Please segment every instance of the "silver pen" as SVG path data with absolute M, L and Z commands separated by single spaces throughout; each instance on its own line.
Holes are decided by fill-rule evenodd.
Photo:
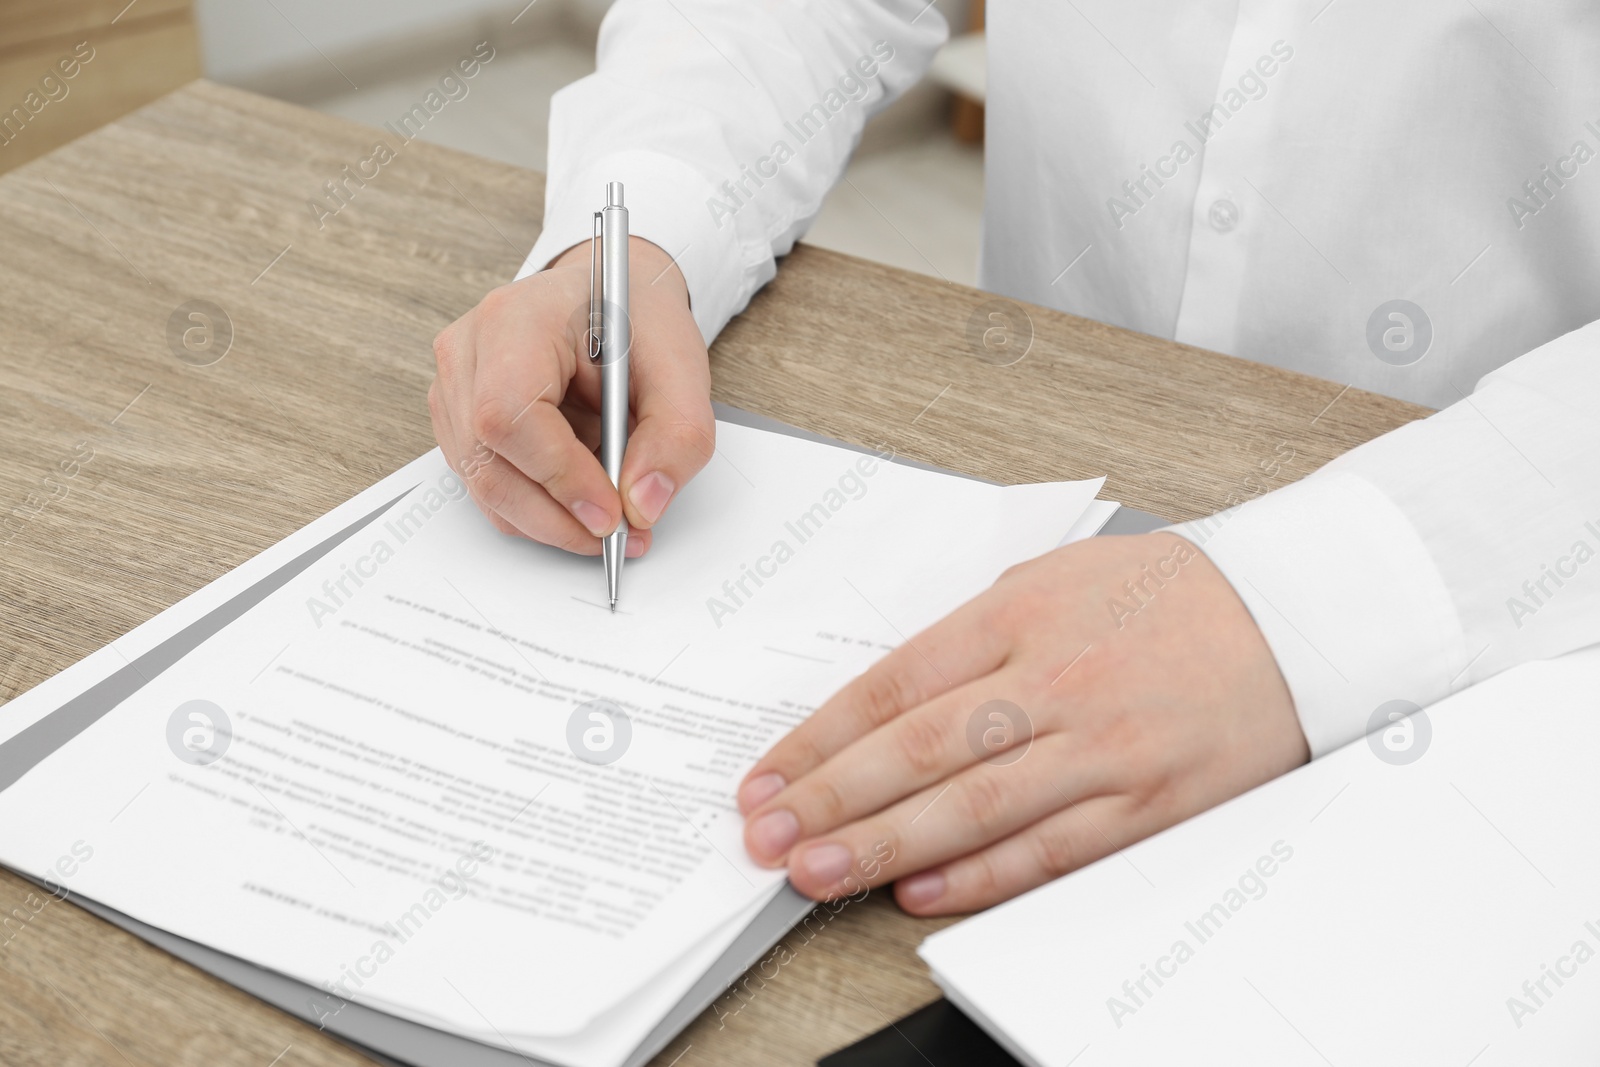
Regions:
M 595 213 L 591 252 L 589 359 L 601 366 L 601 463 L 620 495 L 620 474 L 627 443 L 629 407 L 629 353 L 632 329 L 628 313 L 628 280 L 629 252 L 628 213 L 624 203 L 622 182 L 609 182 L 606 207 Z M 628 527 L 624 512 L 615 531 L 603 538 L 602 549 L 610 608 L 614 613 L 619 598 L 619 582 L 627 545 Z

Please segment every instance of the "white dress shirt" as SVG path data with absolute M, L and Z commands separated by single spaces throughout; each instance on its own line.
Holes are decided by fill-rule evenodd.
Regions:
M 983 287 L 1003 295 L 1446 409 L 1355 450 L 1299 482 L 1179 531 L 1204 547 L 1248 605 L 1283 670 L 1314 755 L 1367 733 L 1376 710 L 1396 699 L 1425 705 L 1521 661 L 1555 656 L 1600 641 L 1600 328 L 1600 261 L 1600 7 L 1587 0 L 1377 3 L 1373 0 L 990 0 Z M 708 343 L 770 277 L 842 173 L 867 118 L 921 76 L 948 30 L 924 0 L 618 0 L 602 25 L 596 74 L 559 92 L 552 105 L 546 228 L 522 268 L 525 275 L 589 236 L 591 214 L 607 181 L 626 182 L 634 232 L 677 256 Z

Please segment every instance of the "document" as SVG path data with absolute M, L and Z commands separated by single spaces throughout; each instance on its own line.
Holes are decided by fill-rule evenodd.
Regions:
M 733 789 L 753 760 L 852 676 L 988 585 L 1004 568 L 1052 548 L 1089 508 L 1100 481 L 999 487 L 723 422 L 714 460 L 677 499 L 648 556 L 628 562 L 617 613 L 607 610 L 601 564 L 493 531 L 437 451 L 421 458 L 262 557 L 298 558 L 336 532 L 340 540 L 179 661 L 152 669 L 129 694 L 0 794 L 0 861 L 169 931 L 325 989 L 329 1014 L 350 1000 L 492 1044 L 582 1067 L 617 1064 L 783 882 L 745 858 Z M 125 663 L 137 669 L 160 639 L 246 586 L 232 574 L 87 661 L 6 706 L 6 729 L 17 739 Z
M 1600 1043 L 1600 812 L 1599 648 L 1515 668 L 1424 710 L 1400 701 L 1374 710 L 1374 733 L 1293 773 L 995 909 L 931 936 L 919 950 L 948 996 L 1023 1062 L 1038 1067 L 1101 1067 L 1166 1063 L 1496 1066 L 1590 1064 Z

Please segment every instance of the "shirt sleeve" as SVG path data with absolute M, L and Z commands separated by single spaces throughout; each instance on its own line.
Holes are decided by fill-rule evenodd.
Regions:
M 1368 733 L 1376 709 L 1394 699 L 1425 706 L 1521 662 L 1551 658 L 1600 642 L 1600 322 L 1552 341 L 1486 376 L 1463 401 L 1356 448 L 1301 481 L 1227 511 L 1174 528 L 1214 560 L 1247 605 L 1282 669 L 1314 757 Z
M 775 273 L 776 262 L 808 228 L 858 143 L 865 121 L 923 75 L 948 28 L 929 0 L 618 0 L 600 28 L 596 73 L 562 89 L 552 98 L 544 228 L 517 277 L 542 269 L 561 252 L 591 237 L 593 212 L 603 205 L 607 181 L 624 182 L 631 234 L 650 240 L 674 257 L 687 280 L 693 312 L 707 344 Z

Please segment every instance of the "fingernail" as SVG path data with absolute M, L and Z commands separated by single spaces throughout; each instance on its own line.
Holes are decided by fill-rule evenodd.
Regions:
M 613 525 L 605 510 L 592 502 L 580 500 L 570 505 L 570 511 L 586 529 L 596 536 L 603 536 L 610 532 Z
M 777 810 L 762 816 L 751 824 L 748 833 L 758 859 L 774 861 L 782 857 L 798 838 L 799 830 L 797 818 L 788 810 Z
M 911 907 L 924 907 L 937 901 L 944 893 L 947 885 L 945 875 L 938 871 L 927 871 L 898 881 L 897 896 L 903 905 Z
M 658 520 L 671 498 L 675 489 L 674 482 L 658 470 L 649 474 L 635 482 L 629 493 L 630 500 L 641 516 L 652 525 Z
M 767 773 L 750 780 L 739 789 L 738 800 L 742 812 L 748 813 L 778 794 L 786 785 L 785 777 L 776 773 Z
M 851 869 L 853 858 L 848 849 L 838 844 L 824 844 L 809 848 L 801 856 L 801 867 L 820 886 L 829 886 L 843 878 Z
M 644 538 L 630 534 L 627 538 L 625 550 L 625 558 L 636 558 L 643 555 L 645 548 Z

